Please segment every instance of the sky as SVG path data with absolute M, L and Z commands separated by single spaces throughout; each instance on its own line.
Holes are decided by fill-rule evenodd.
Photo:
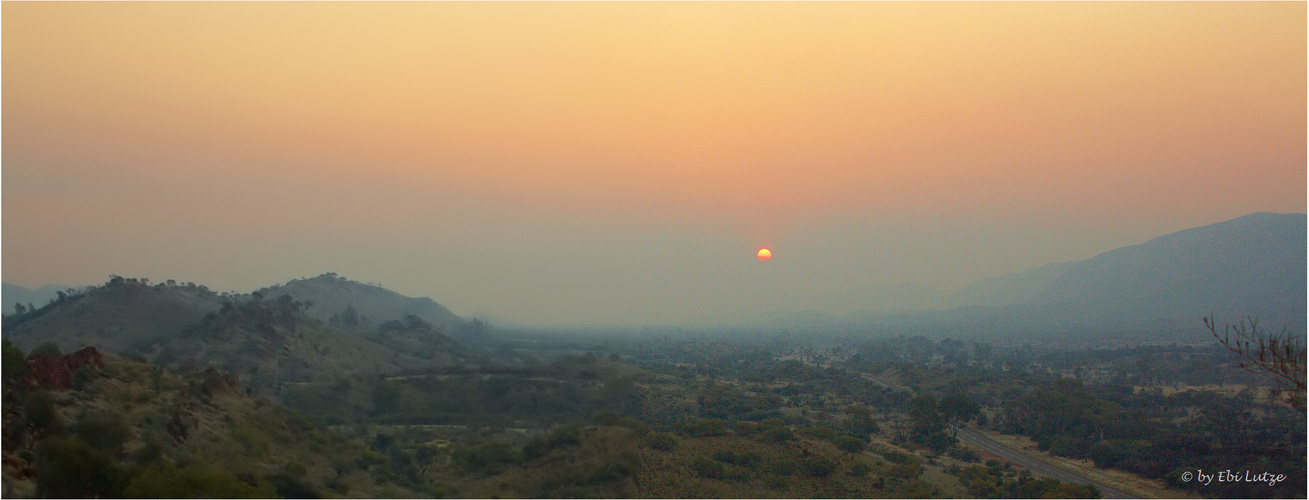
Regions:
M 913 3 L 381 3 L 5 2 L 0 8 L 2 277 L 21 286 L 102 284 L 111 275 L 201 283 L 215 290 L 242 292 L 328 272 L 438 301 L 458 314 L 520 325 L 597 326 L 750 322 L 776 311 L 873 311 L 890 298 L 849 292 L 915 282 L 946 294 L 973 281 L 1094 255 L 1161 235 L 1262 211 L 1306 211 L 1306 7 L 1303 2 Z M 766 263 L 754 257 L 765 246 L 774 254 Z

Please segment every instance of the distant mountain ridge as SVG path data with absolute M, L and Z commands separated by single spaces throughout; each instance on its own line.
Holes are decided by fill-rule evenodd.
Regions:
M 1306 284 L 1306 214 L 1277 214 L 1264 212 L 1160 236 L 1142 244 L 1115 249 L 1071 266 L 1034 299 L 1038 303 L 1093 304 L 1100 313 L 1140 318 L 1199 317 L 1210 312 L 1232 315 L 1255 314 L 1268 321 L 1304 323 L 1305 316 Z
M 1220 324 L 1234 324 L 1244 316 L 1257 317 L 1265 328 L 1287 328 L 1302 336 L 1306 329 L 1306 215 L 1262 212 L 1160 236 L 1146 242 L 1105 252 L 1088 260 L 1050 264 L 1013 274 L 980 280 L 934 302 L 926 291 L 913 290 L 922 305 L 917 311 L 890 311 L 882 303 L 846 315 L 778 314 L 767 326 L 795 331 L 815 332 L 824 330 L 849 333 L 919 333 L 951 336 L 996 335 L 1014 338 L 1038 336 L 1086 336 L 1106 332 L 1131 332 L 1148 336 L 1149 332 L 1163 332 L 1178 338 L 1203 339 L 1201 318 L 1213 314 Z M 885 291 L 890 304 L 905 304 L 905 296 L 893 293 L 909 286 L 864 288 Z
M 44 306 L 57 297 L 57 293 L 74 287 L 53 284 L 45 285 L 33 289 L 10 283 L 3 283 L 0 289 L 0 309 L 6 314 L 14 313 L 16 304 L 21 304 L 38 308 Z

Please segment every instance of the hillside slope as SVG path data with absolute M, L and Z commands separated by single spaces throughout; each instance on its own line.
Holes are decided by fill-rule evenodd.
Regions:
M 151 285 L 148 281 L 129 278 L 113 277 L 104 285 L 86 288 L 81 292 L 47 304 L 25 314 L 5 317 L 3 327 L 5 337 L 26 350 L 47 342 L 55 342 L 63 351 L 71 351 L 86 346 L 95 346 L 111 352 L 128 354 L 148 351 L 154 344 L 177 334 L 220 308 L 226 299 L 202 286 L 188 285 Z
M 388 463 L 361 445 L 268 401 L 249 398 L 233 385 L 232 377 L 213 370 L 183 374 L 99 353 L 92 347 L 61 358 L 38 353 L 27 357 L 28 371 L 18 376 L 6 372 L 4 403 L 3 496 L 8 497 L 106 497 L 241 498 L 350 496 L 365 497 L 425 496 L 389 480 Z
M 455 332 L 467 322 L 443 306 L 426 297 L 408 297 L 387 289 L 346 279 L 333 273 L 327 273 L 313 278 L 293 280 L 285 284 L 265 288 L 257 291 L 269 298 L 289 295 L 297 300 L 311 305 L 305 313 L 324 322 L 345 320 L 367 326 L 376 326 L 389 320 L 401 320 L 410 315 L 419 317 L 443 332 Z
M 260 293 L 249 296 L 220 295 L 192 285 L 150 284 L 144 280 L 115 278 L 109 282 L 19 316 L 5 317 L 5 338 L 24 350 L 50 343 L 67 353 L 91 345 L 105 352 L 147 360 L 177 369 L 193 370 L 214 367 L 240 376 L 243 389 L 257 393 L 278 392 L 284 384 L 333 379 L 346 375 L 361 377 L 459 365 L 466 356 L 460 345 L 415 315 L 373 326 L 334 327 L 304 314 L 304 304 L 287 295 L 267 300 Z
M 1257 315 L 1268 324 L 1285 324 L 1304 332 L 1306 289 L 1306 214 L 1257 213 L 1227 221 L 1164 235 L 1141 244 L 1117 249 L 1072 265 L 1032 301 L 1041 304 L 1060 303 L 1074 305 L 1085 313 L 1143 320 L 1176 318 L 1199 318 L 1211 312 L 1234 320 L 1245 314 Z
M 959 337 L 1000 337 L 1042 342 L 1107 341 L 1113 340 L 1187 342 L 1210 339 L 1200 319 L 1213 313 L 1220 324 L 1234 324 L 1245 316 L 1257 317 L 1262 327 L 1278 330 L 1284 327 L 1301 336 L 1306 330 L 1306 214 L 1259 213 L 1161 236 L 1141 244 L 1115 249 L 1084 261 L 1051 264 L 1019 273 L 977 281 L 948 297 L 953 309 L 887 315 L 867 310 L 835 318 L 778 324 L 797 331 L 878 332 L 908 332 Z

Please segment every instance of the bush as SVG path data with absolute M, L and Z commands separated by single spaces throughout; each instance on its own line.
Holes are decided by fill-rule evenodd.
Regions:
M 521 453 L 524 459 L 529 460 L 535 459 L 545 455 L 550 451 L 550 447 L 546 442 L 544 438 L 540 436 L 535 436 L 527 443 L 522 448 Z
M 655 432 L 647 435 L 645 441 L 650 448 L 663 451 L 670 451 L 676 449 L 680 444 L 676 437 L 667 433 Z
M 866 445 L 865 441 L 854 437 L 846 436 L 839 436 L 834 440 L 834 444 L 840 449 L 850 453 L 860 453 L 866 449 Z
M 36 496 L 50 498 L 116 498 L 122 496 L 127 474 L 108 455 L 97 451 L 81 440 L 52 436 L 41 441 L 36 448 Z
M 27 421 L 37 429 L 53 434 L 61 433 L 63 429 L 63 423 L 55 409 L 53 397 L 47 391 L 39 391 L 29 394 L 24 403 L 24 414 Z
M 802 462 L 802 467 L 805 473 L 812 477 L 819 478 L 826 477 L 832 473 L 836 468 L 836 463 L 826 458 L 820 458 L 810 457 Z
M 226 469 L 210 465 L 202 461 L 194 461 L 179 469 L 158 464 L 144 469 L 134 477 L 123 492 L 125 496 L 133 498 L 272 498 L 278 493 L 270 483 L 262 482 L 256 487 L 241 481 L 231 472 Z
M 566 446 L 575 446 L 579 444 L 581 440 L 581 426 L 576 423 L 570 423 L 555 428 L 549 435 L 546 440 L 550 448 L 556 448 Z
M 458 445 L 453 449 L 451 454 L 453 461 L 469 472 L 488 474 L 498 473 L 506 465 L 512 463 L 515 459 L 513 451 L 509 444 L 497 441 L 475 444 L 469 443 Z
M 871 471 L 871 467 L 867 464 L 863 462 L 859 462 L 851 466 L 850 473 L 852 476 L 859 477 L 865 477 Z
M 798 432 L 799 434 L 821 440 L 833 440 L 836 436 L 835 431 L 828 427 L 822 426 L 807 426 L 802 428 Z
M 132 431 L 119 414 L 103 413 L 95 413 L 82 416 L 74 426 L 74 432 L 77 437 L 94 448 L 115 457 L 122 455 L 125 443 L 131 439 Z
M 683 433 L 690 437 L 702 437 L 721 436 L 726 434 L 726 428 L 724 422 L 717 420 L 709 419 L 711 420 L 701 420 L 693 424 L 684 427 Z
M 749 452 L 739 453 L 729 450 L 721 450 L 713 453 L 713 459 L 725 463 L 738 466 L 752 468 L 758 467 L 763 460 L 762 456 L 757 452 Z
M 7 340 L 3 340 L 3 349 L 2 353 L 3 357 L 0 361 L 3 371 L 3 379 L 8 380 L 24 376 L 27 371 L 27 366 L 25 358 L 20 348 L 15 346 Z
M 915 456 L 905 453 L 894 451 L 885 451 L 887 452 L 880 453 L 886 460 L 894 464 L 913 465 L 917 465 L 918 460 Z
M 720 463 L 701 456 L 696 458 L 692 463 L 691 468 L 698 476 L 711 479 L 722 479 L 726 477 L 726 468 Z
M 967 462 L 980 462 L 980 457 L 973 449 L 959 447 L 949 450 L 948 455 L 955 459 Z
M 795 433 L 790 428 L 782 426 L 776 426 L 768 429 L 766 435 L 773 440 L 779 442 L 795 440 L 796 438 Z
M 733 427 L 733 432 L 740 436 L 750 436 L 757 432 L 759 426 L 755 423 L 744 421 L 737 421 Z
M 799 467 L 795 459 L 783 458 L 771 462 L 766 465 L 765 470 L 770 474 L 782 476 L 789 476 L 795 473 L 795 472 Z

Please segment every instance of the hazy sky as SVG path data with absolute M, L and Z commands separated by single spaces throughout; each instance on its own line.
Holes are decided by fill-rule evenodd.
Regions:
M 829 299 L 845 290 L 914 281 L 947 293 L 971 281 L 1060 261 L 1079 260 L 1167 233 L 1262 211 L 1306 211 L 1306 7 L 1304 3 L 245 3 L 3 3 L 3 279 L 23 285 L 102 283 L 112 274 L 199 282 L 217 290 L 245 291 L 329 271 L 443 303 L 459 314 L 489 313 L 511 321 L 547 325 L 645 324 L 740 320 L 771 310 L 849 311 L 862 305 Z M 775 256 L 766 263 L 753 257 L 765 245 Z

